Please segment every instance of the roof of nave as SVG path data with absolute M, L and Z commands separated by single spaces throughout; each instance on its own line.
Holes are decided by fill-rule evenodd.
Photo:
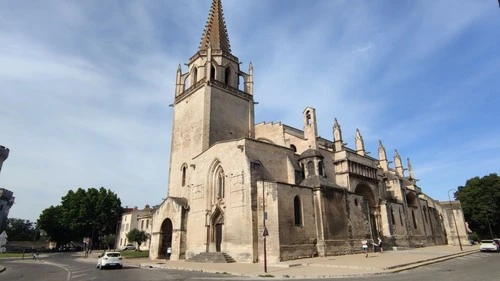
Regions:
M 222 7 L 221 0 L 213 0 L 210 11 L 204 31 L 200 44 L 200 50 L 207 50 L 209 45 L 212 49 L 217 50 L 221 50 L 228 53 L 231 53 L 230 43 L 226 26 L 223 13 Z
M 318 149 L 313 149 L 311 148 L 304 151 L 304 152 L 300 154 L 299 160 L 307 158 L 317 157 L 321 158 L 325 158 L 323 156 Z
M 300 186 L 315 187 L 323 187 L 338 188 L 342 189 L 342 187 L 321 176 L 315 175 L 316 176 L 311 176 L 303 180 L 300 184 Z

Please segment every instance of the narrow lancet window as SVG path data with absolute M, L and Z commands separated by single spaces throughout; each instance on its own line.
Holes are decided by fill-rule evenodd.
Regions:
M 294 217 L 295 225 L 298 226 L 302 226 L 302 214 L 301 201 L 299 196 L 295 196 L 294 201 Z

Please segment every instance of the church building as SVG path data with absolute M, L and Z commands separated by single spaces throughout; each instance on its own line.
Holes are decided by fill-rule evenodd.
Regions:
M 221 0 L 213 0 L 199 49 L 187 62 L 187 69 L 177 68 L 176 79 L 168 190 L 167 198 L 154 210 L 152 221 L 150 259 L 192 259 L 205 253 L 223 253 L 238 262 L 262 262 L 266 251 L 267 261 L 273 262 L 310 257 L 361 253 L 361 240 L 377 243 L 379 237 L 386 248 L 397 247 L 418 247 L 448 244 L 467 243 L 466 227 L 459 202 L 443 204 L 427 196 L 419 187 L 409 158 L 405 168 L 401 157 L 396 150 L 390 159 L 385 148 L 379 141 L 378 158 L 370 157 L 366 151 L 360 130 L 353 133 L 355 148 L 346 147 L 340 124 L 336 119 L 332 120 L 332 140 L 319 137 L 315 108 L 305 107 L 302 114 L 303 128 L 294 128 L 281 123 L 254 123 L 253 67 L 251 62 L 246 72 L 240 69 L 240 61 L 232 52 L 223 14 Z

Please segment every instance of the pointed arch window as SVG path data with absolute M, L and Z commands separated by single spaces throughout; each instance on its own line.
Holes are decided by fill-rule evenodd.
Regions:
M 297 194 L 294 199 L 294 218 L 295 226 L 302 226 L 302 209 L 300 197 Z
M 225 84 L 230 85 L 231 77 L 231 70 L 229 66 L 225 68 L 225 75 L 224 80 Z
M 395 221 L 394 212 L 392 207 L 390 207 L 391 217 L 392 225 L 395 225 Z
M 210 80 L 215 80 L 216 76 L 216 70 L 213 64 L 212 63 L 210 70 L 211 70 L 210 73 Z
M 307 125 L 311 125 L 312 124 L 312 120 L 311 116 L 310 111 L 307 111 L 306 114 L 306 123 Z
M 213 184 L 214 192 L 216 199 L 219 199 L 224 198 L 225 194 L 225 179 L 224 172 L 221 166 L 218 166 L 215 170 L 214 176 L 213 179 Z
M 318 164 L 318 174 L 323 177 L 325 177 L 324 164 L 324 162 L 323 161 L 319 161 Z
M 193 85 L 197 82 L 198 70 L 196 66 L 194 67 L 193 68 L 191 79 L 191 84 L 189 85 Z
M 182 173 L 181 186 L 185 186 L 186 182 L 187 166 L 187 165 L 188 164 L 184 163 L 181 168 Z
M 413 225 L 415 229 L 417 229 L 417 225 L 416 218 L 414 212 L 414 210 L 412 210 L 412 215 Z
M 307 177 L 314 176 L 315 174 L 314 162 L 313 161 L 309 161 L 307 164 Z

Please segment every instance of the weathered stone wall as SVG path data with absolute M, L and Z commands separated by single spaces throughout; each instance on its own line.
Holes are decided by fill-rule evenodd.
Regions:
M 316 227 L 314 214 L 313 197 L 313 193 L 311 189 L 283 184 L 278 184 L 278 188 L 279 230 L 279 234 L 281 246 L 280 248 L 282 260 L 288 260 L 316 256 Z M 297 195 L 300 200 L 302 216 L 300 224 L 295 224 L 294 204 L 294 200 Z
M 150 258 L 153 259 L 163 258 L 162 254 L 166 253 L 166 249 L 160 249 L 164 246 L 162 225 L 166 220 L 170 220 L 172 224 L 172 240 L 171 245 L 172 251 L 170 259 L 175 260 L 180 259 L 185 257 L 186 247 L 182 236 L 187 232 L 186 225 L 187 213 L 185 207 L 175 202 L 171 197 L 164 200 L 160 206 L 154 211 L 152 222 L 152 232 L 150 252 Z

